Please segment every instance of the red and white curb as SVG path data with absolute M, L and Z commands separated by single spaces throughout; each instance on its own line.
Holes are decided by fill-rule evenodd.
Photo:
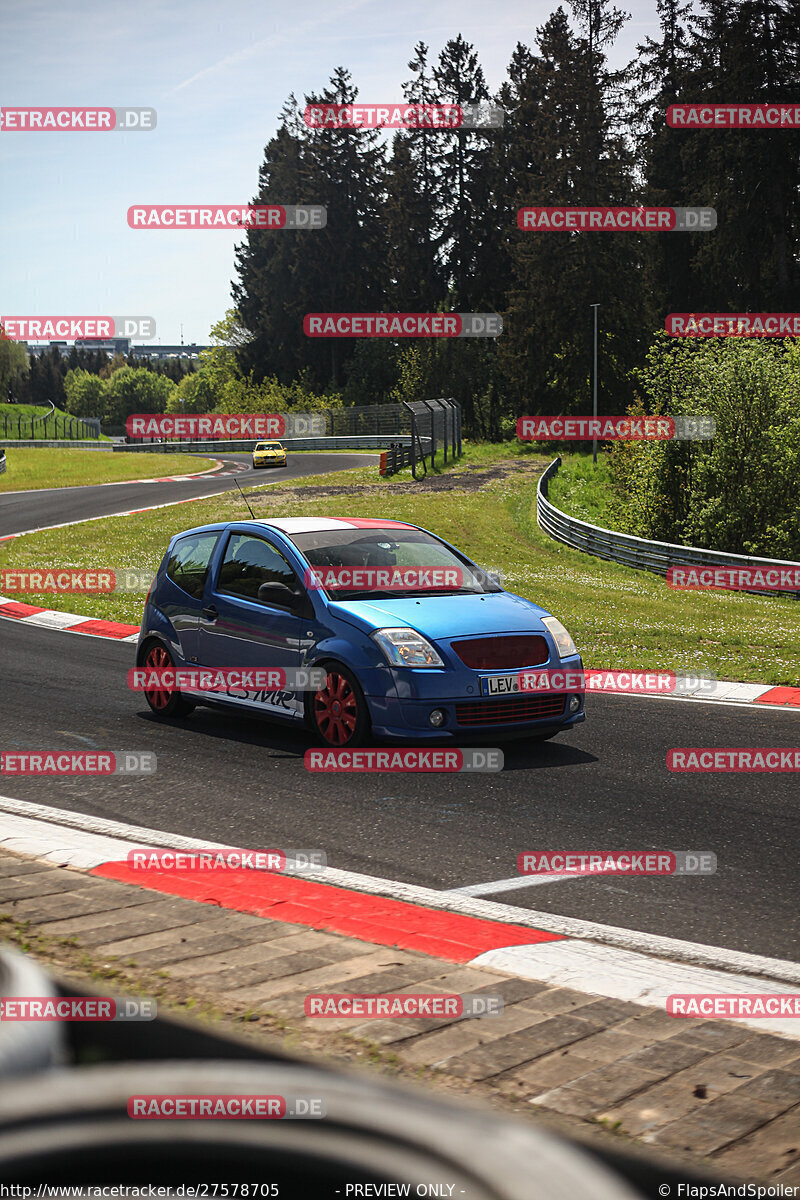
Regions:
M 27 625 L 34 625 L 73 633 L 125 642 L 134 642 L 138 640 L 139 626 L 123 623 L 91 618 L 38 607 L 0 596 L 0 617 L 19 621 Z
M 407 949 L 524 978 L 663 1009 L 670 994 L 800 994 L 800 964 L 507 905 L 473 897 L 454 890 L 442 891 L 326 867 L 309 879 L 305 873 L 216 872 L 212 879 L 191 871 L 135 870 L 127 864 L 128 851 L 135 848 L 210 849 L 223 845 L 0 796 L 0 847 L 102 877 L 132 883 L 161 893 L 348 936 L 376 944 Z M 787 1038 L 800 1039 L 800 1022 L 791 1018 L 746 1018 L 735 1022 Z
M 717 681 L 710 685 L 706 683 L 694 689 L 690 687 L 680 688 L 672 693 L 617 692 L 609 688 L 602 688 L 602 694 L 614 694 L 635 695 L 642 699 L 682 700 L 698 703 L 712 702 L 735 706 L 745 705 L 772 709 L 776 707 L 788 710 L 800 711 L 800 687 L 766 685 L 728 681 Z
M 739 706 L 748 705 L 772 709 L 776 707 L 800 712 L 800 688 L 718 681 L 710 689 L 707 685 L 696 691 L 687 690 L 676 693 L 655 693 L 651 694 L 603 688 L 601 693 L 591 694 L 618 695 L 646 699 L 686 700 L 702 703 L 713 702 Z M 135 642 L 138 638 L 140 626 L 83 617 L 38 607 L 0 596 L 0 618 L 8 618 L 53 629 L 127 642 Z

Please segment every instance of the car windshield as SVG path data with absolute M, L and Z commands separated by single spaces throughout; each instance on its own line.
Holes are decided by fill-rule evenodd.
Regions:
M 347 600 L 397 596 L 477 594 L 503 591 L 494 579 L 432 535 L 419 530 L 392 527 L 388 528 L 329 530 L 294 535 L 293 542 L 313 569 L 306 572 L 306 586 L 323 589 L 332 599 Z
M 256 451 L 271 450 L 281 450 L 282 446 L 278 443 L 261 443 L 256 446 Z

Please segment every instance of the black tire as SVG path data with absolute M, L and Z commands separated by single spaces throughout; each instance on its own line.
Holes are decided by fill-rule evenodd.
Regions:
M 3 1020 L 0 1024 L 0 1079 L 3 1083 L 12 1076 L 31 1074 L 64 1065 L 68 1061 L 67 1042 L 63 1021 Z M 0 951 L 0 994 L 7 1000 L 18 997 L 35 997 L 45 999 L 58 999 L 59 992 L 55 984 L 34 961 L 2 947 Z
M 37 1189 L 43 1184 L 75 1187 L 117 1185 L 139 1186 L 143 1178 L 168 1187 L 203 1184 L 212 1177 L 251 1185 L 239 1195 L 274 1195 L 267 1180 L 284 1196 L 343 1197 L 349 1181 L 403 1181 L 411 1196 L 427 1193 L 426 1180 L 451 1179 L 455 1196 L 467 1193 L 481 1200 L 562 1200 L 566 1196 L 585 1196 L 597 1200 L 634 1200 L 653 1193 L 631 1188 L 617 1171 L 582 1147 L 516 1118 L 364 1074 L 360 1076 L 288 1062 L 196 1061 L 159 1061 L 90 1064 L 55 1072 L 40 1072 L 0 1092 L 0 1182 Z M 127 1113 L 145 1097 L 192 1096 L 285 1097 L 290 1111 L 295 1096 L 323 1101 L 325 1119 L 136 1119 Z M 660 1178 L 691 1178 L 662 1170 Z M 248 1052 L 236 1045 L 237 1056 Z
M 144 690 L 144 697 L 154 715 L 160 719 L 188 716 L 195 708 L 197 703 L 183 698 L 178 689 L 164 689 Z M 146 669 L 163 670 L 174 668 L 174 660 L 168 648 L 161 641 L 153 640 L 144 645 L 140 658 L 140 666 Z
M 308 720 L 316 739 L 329 748 L 348 748 L 363 745 L 370 735 L 370 719 L 363 693 L 356 677 L 349 669 L 336 661 L 322 664 L 328 672 L 325 687 L 314 693 L 310 693 L 307 703 Z

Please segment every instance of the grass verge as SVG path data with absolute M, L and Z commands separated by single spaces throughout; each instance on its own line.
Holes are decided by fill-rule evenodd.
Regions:
M 550 540 L 537 526 L 535 511 L 536 481 L 548 460 L 532 453 L 516 454 L 504 446 L 482 448 L 448 469 L 412 485 L 400 478 L 380 479 L 374 466 L 247 489 L 256 516 L 369 516 L 404 520 L 428 528 L 461 548 L 482 566 L 503 571 L 507 589 L 530 598 L 559 617 L 573 634 L 587 666 L 595 668 L 708 670 L 722 679 L 800 686 L 800 610 L 794 600 L 727 593 L 670 591 L 662 577 L 588 556 Z M 0 567 L 134 567 L 155 570 L 172 535 L 193 525 L 248 517 L 238 492 L 223 495 L 124 518 L 113 518 L 25 536 L 0 545 Z M 143 595 L 14 597 L 84 615 L 139 624 Z
M 12 405 L 0 405 L 0 444 L 18 440 L 56 440 L 60 438 L 69 438 L 71 433 L 78 439 L 94 439 L 93 434 L 82 427 L 81 420 L 57 408 L 51 411 L 42 406 L 20 403 Z M 103 441 L 112 440 L 106 435 L 101 434 L 98 440 Z
M 7 469 L 0 477 L 0 493 L 13 491 L 90 485 L 112 482 L 198 473 L 212 466 L 214 460 L 178 454 L 128 454 L 94 450 L 43 448 L 15 448 L 12 444 L 6 446 Z

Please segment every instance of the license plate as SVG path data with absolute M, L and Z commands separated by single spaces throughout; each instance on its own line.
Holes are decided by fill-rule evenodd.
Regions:
M 484 695 L 505 695 L 519 693 L 519 672 L 502 676 L 493 676 L 481 679 L 481 693 Z

